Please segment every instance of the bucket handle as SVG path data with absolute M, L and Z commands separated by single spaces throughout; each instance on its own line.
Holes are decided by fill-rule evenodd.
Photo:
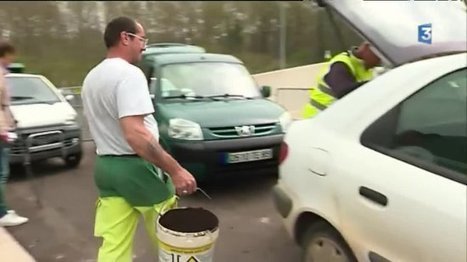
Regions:
M 161 211 L 156 213 L 158 213 L 156 219 L 157 220 L 158 220 L 160 216 L 164 214 L 164 213 L 168 211 L 166 208 L 168 203 L 169 202 L 165 202 L 162 206 L 160 210 Z M 212 200 L 212 199 L 204 190 L 197 186 L 196 191 L 199 191 L 210 200 Z M 180 198 L 180 196 L 176 195 L 175 194 L 176 201 L 177 203 Z
M 196 190 L 199 191 L 210 200 L 212 200 L 212 198 L 202 189 L 198 187 L 197 186 Z
M 166 201 L 162 206 L 157 214 L 156 221 L 160 218 L 160 216 L 164 214 L 168 211 L 167 207 L 168 201 Z M 175 201 L 176 201 L 175 203 L 177 204 L 180 197 L 177 195 L 175 195 Z M 172 205 L 174 204 L 172 203 L 171 203 Z

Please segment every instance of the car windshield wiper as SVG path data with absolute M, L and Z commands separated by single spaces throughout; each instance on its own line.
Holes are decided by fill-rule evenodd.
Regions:
M 53 100 L 51 101 L 34 101 L 35 104 L 48 104 L 52 105 L 61 101 L 57 101 Z
M 210 98 L 224 98 L 235 97 L 249 99 L 254 99 L 251 97 L 247 97 L 243 95 L 229 94 L 225 93 L 227 94 L 215 95 L 207 96 Z
M 208 98 L 214 100 L 216 99 L 214 97 L 210 97 L 197 95 L 189 95 L 181 94 L 183 95 L 179 95 L 163 97 L 165 99 L 195 99 L 199 100 Z
M 23 100 L 30 99 L 34 99 L 34 97 L 28 96 L 12 96 L 9 98 L 13 101 Z
M 11 99 L 11 101 L 16 101 L 29 100 L 33 100 L 31 101 L 27 101 L 26 105 L 27 104 L 49 104 L 51 105 L 60 102 L 59 100 L 36 100 L 36 98 L 35 97 L 27 96 L 13 96 L 9 99 Z

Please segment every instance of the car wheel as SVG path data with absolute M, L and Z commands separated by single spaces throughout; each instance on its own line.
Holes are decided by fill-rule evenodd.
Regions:
M 303 247 L 302 262 L 320 262 L 324 261 L 329 262 L 358 262 L 349 247 L 337 231 L 327 224 L 322 222 L 318 222 L 310 226 L 304 235 L 302 249 Z
M 75 154 L 67 156 L 64 160 L 67 167 L 73 168 L 77 167 L 80 163 L 82 156 L 82 154 L 80 153 L 76 154 Z

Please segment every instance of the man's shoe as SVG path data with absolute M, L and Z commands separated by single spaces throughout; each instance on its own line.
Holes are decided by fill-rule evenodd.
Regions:
M 0 226 L 6 227 L 13 226 L 17 226 L 25 223 L 28 222 L 29 219 L 18 215 L 15 213 L 7 213 L 7 214 L 0 218 Z
M 16 212 L 15 210 L 7 210 L 7 213 L 18 217 L 26 218 L 27 219 L 26 217 L 19 216 Z

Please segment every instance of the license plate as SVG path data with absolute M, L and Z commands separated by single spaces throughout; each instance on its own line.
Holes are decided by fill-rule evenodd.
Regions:
M 273 153 L 272 149 L 263 149 L 261 150 L 257 150 L 241 152 L 229 153 L 226 154 L 226 163 L 230 164 L 235 163 L 247 162 L 264 160 L 273 158 Z

